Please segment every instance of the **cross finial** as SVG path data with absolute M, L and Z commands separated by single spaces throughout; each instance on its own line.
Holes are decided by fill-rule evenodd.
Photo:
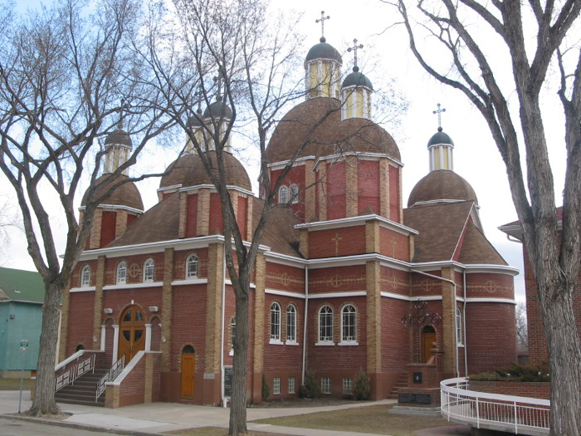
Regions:
M 223 75 L 219 74 L 213 78 L 214 81 L 217 85 L 217 100 L 220 100 L 221 98 L 221 89 L 222 81 L 221 82 L 222 76 Z
M 125 100 L 126 99 L 122 98 L 120 103 L 121 103 L 120 111 L 119 112 L 118 129 L 121 130 L 123 129 L 123 111 L 125 107 Z
M 363 44 L 361 44 L 357 45 L 358 40 L 354 38 L 353 43 L 354 41 L 354 46 L 347 49 L 348 52 L 354 51 L 354 64 L 353 71 L 357 72 L 359 69 L 357 65 L 357 51 L 358 49 L 362 49 L 364 47 Z
M 441 108 L 441 106 L 439 102 L 437 105 L 437 110 L 434 110 L 433 113 L 438 115 L 438 131 L 442 131 L 441 122 L 441 113 L 445 112 L 446 110 L 445 108 Z
M 324 21 L 325 21 L 331 18 L 330 17 L 329 15 L 325 16 L 324 13 L 325 15 L 324 11 L 321 11 L 321 18 L 316 20 L 316 24 L 320 22 L 322 27 L 322 35 L 320 40 L 321 42 L 325 42 L 326 40 L 324 36 Z

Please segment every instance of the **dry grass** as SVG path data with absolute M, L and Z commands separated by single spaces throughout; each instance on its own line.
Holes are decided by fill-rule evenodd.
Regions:
M 441 418 L 410 416 L 387 413 L 392 406 L 368 406 L 342 410 L 268 419 L 255 422 L 292 427 L 309 428 L 326 430 L 347 431 L 396 436 L 415 436 L 415 430 L 441 426 L 450 425 L 447 421 Z
M 212 427 L 202 427 L 204 428 L 199 428 L 183 430 L 168 433 L 172 435 L 185 436 L 228 436 L 228 429 Z M 264 432 L 249 432 L 248 436 L 286 436 L 284 435 L 279 433 L 276 434 Z M 285 435 L 288 436 L 292 435 Z
M 0 390 L 20 390 L 20 378 L 0 378 Z M 32 386 L 32 380 L 28 379 L 23 379 L 23 390 L 30 390 Z

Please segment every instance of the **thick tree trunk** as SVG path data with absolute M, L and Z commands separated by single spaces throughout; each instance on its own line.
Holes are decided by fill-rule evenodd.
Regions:
M 55 390 L 55 371 L 56 351 L 58 336 L 58 331 L 60 316 L 60 298 L 62 294 L 62 287 L 54 283 L 45 283 L 45 298 L 43 308 L 42 330 L 40 338 L 40 342 L 37 372 L 37 376 L 33 401 L 32 405 L 27 413 L 34 416 L 45 415 L 53 415 L 62 413 L 57 405 L 54 396 Z
M 554 436 L 581 436 L 581 411 L 577 409 L 581 401 L 581 350 L 579 344 L 579 333 L 577 329 L 573 305 L 572 293 L 574 289 L 561 289 L 553 301 L 544 301 L 542 310 L 549 353 L 549 361 L 551 372 L 551 423 L 550 434 Z
M 249 302 L 248 298 L 249 280 L 241 280 L 243 286 L 247 286 L 246 290 L 236 290 L 236 336 L 234 346 L 233 379 L 232 394 L 229 428 L 229 435 L 232 436 L 247 434 L 247 421 L 246 404 L 247 364 L 249 333 Z

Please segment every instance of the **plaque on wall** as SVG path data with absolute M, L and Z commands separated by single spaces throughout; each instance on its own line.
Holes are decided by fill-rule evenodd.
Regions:
M 431 398 L 430 394 L 422 394 L 400 393 L 398 397 L 398 403 L 419 404 L 431 404 Z
M 224 396 L 226 397 L 230 397 L 232 396 L 233 374 L 233 367 L 231 366 L 225 366 L 224 369 Z

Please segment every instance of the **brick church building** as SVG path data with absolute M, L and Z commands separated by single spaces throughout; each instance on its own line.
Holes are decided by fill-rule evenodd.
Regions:
M 406 380 L 409 364 L 425 364 L 437 350 L 441 357 L 439 377 L 450 377 L 479 372 L 516 360 L 515 308 L 513 279 L 518 270 L 507 265 L 482 232 L 477 196 L 468 182 L 453 171 L 453 140 L 440 128 L 428 141 L 429 173 L 416 184 L 406 203 L 402 196 L 402 163 L 398 147 L 390 134 L 371 120 L 372 82 L 355 67 L 346 77 L 341 75 L 342 59 L 338 51 L 323 39 L 309 50 L 304 64 L 308 98 L 290 110 L 278 124 L 267 149 L 269 176 L 275 180 L 288 160 L 295 160 L 278 193 L 278 201 L 287 206 L 275 209 L 265 231 L 251 282 L 248 401 L 260 403 L 263 376 L 273 399 L 297 396 L 306 373 L 314 373 L 324 395 L 350 395 L 355 374 L 362 369 L 370 376 L 372 399 L 387 398 L 400 380 Z M 68 290 L 64 293 L 59 354 L 61 360 L 97 349 L 99 364 L 109 367 L 124 355 L 125 369 L 106 386 L 106 404 L 112 407 L 150 401 L 191 402 L 197 404 L 221 405 L 227 396 L 236 329 L 234 294 L 224 266 L 224 241 L 219 197 L 191 145 L 171 166 L 160 182 L 157 204 L 145 211 L 140 194 L 133 182 L 120 185 L 97 210 L 86 250 L 82 254 Z M 253 193 L 246 169 L 231 153 L 225 153 L 228 186 L 242 234 L 250 240 L 263 200 Z M 107 154 L 104 172 L 98 182 L 111 183 L 109 175 L 126 157 L 133 144 L 128 134 L 119 129 L 106 139 Z M 204 118 L 218 112 L 231 117 L 230 109 L 218 100 L 188 126 L 198 135 Z M 306 141 L 306 146 L 296 155 L 297 147 Z M 208 156 L 216 158 L 208 144 Z

